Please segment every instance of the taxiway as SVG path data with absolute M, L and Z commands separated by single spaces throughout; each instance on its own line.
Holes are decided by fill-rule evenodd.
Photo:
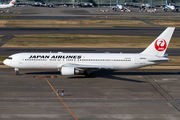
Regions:
M 113 17 L 111 16 L 122 17 L 178 17 L 180 13 L 180 12 L 165 12 L 160 8 L 158 8 L 156 13 L 143 12 L 139 12 L 139 8 L 131 8 L 129 9 L 133 12 L 121 12 L 120 10 L 116 11 L 111 10 L 109 7 L 96 7 L 92 8 L 86 7 L 82 8 L 64 7 L 57 7 L 53 8 L 41 7 L 23 6 L 18 6 L 20 7 L 15 7 L 9 8 L 14 11 L 12 12 L 15 14 L 8 14 L 10 15 L 4 14 L 4 16 L 32 16 L 35 20 L 37 15 L 37 18 L 43 17 L 41 19 L 45 18 L 48 19 L 52 19 L 56 16 L 57 17 L 55 18 L 64 16 L 65 17 L 78 17 L 102 16 L 106 16 Z M 107 12 L 102 12 L 102 10 L 109 11 Z M 29 19 L 31 19 L 30 17 Z M 18 14 L 19 13 L 21 14 Z
M 0 119 L 11 119 L 15 120 L 34 119 L 48 119 L 57 120 L 61 119 L 66 120 L 72 120 L 76 118 L 79 120 L 87 120 L 91 119 L 96 120 L 108 119 L 115 120 L 153 120 L 151 119 L 161 120 L 180 119 L 180 93 L 179 95 L 180 77 L 180 70 L 134 70 L 112 71 L 96 71 L 93 78 L 86 78 L 80 75 L 72 76 L 60 76 L 59 72 L 52 70 L 26 70 L 20 71 L 21 75 L 17 77 L 12 69 L 6 68 L 8 69 L 0 69 L 1 80 L 0 89 Z M 53 89 L 65 89 L 65 93 L 64 97 L 59 96 L 62 100 L 59 99 Z M 69 110 L 64 106 L 66 105 L 69 109 Z

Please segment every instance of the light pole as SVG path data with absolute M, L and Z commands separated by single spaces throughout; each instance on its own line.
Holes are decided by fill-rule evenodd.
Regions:
M 111 0 L 110 1 L 110 12 L 111 10 Z
M 99 0 L 98 1 L 98 9 L 99 7 Z
M 99 8 L 100 10 L 99 5 L 99 0 L 98 1 L 98 9 L 100 12 Z

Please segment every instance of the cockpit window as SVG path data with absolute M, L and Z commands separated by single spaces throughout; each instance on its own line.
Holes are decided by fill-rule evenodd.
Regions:
M 8 57 L 7 59 L 12 60 L 12 57 Z

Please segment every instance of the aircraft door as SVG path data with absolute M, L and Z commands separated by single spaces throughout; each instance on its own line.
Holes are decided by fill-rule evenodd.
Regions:
M 146 64 L 147 58 L 143 57 L 136 57 L 135 60 L 135 64 Z
M 144 65 L 148 62 L 146 62 L 147 60 L 147 58 L 143 57 L 140 57 L 139 60 L 139 64 Z
M 23 62 L 23 58 L 21 57 L 19 61 L 19 64 L 22 64 Z
M 135 60 L 135 64 L 138 64 L 138 59 L 140 58 L 136 57 Z

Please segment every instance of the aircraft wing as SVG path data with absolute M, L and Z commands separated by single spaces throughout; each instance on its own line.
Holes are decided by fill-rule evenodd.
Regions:
M 110 6 L 110 9 L 118 8 L 116 6 Z
M 86 68 L 95 69 L 110 69 L 114 67 L 112 66 L 107 66 L 97 65 L 93 65 L 79 64 L 66 64 L 61 67 L 71 67 L 83 69 L 88 69 Z

